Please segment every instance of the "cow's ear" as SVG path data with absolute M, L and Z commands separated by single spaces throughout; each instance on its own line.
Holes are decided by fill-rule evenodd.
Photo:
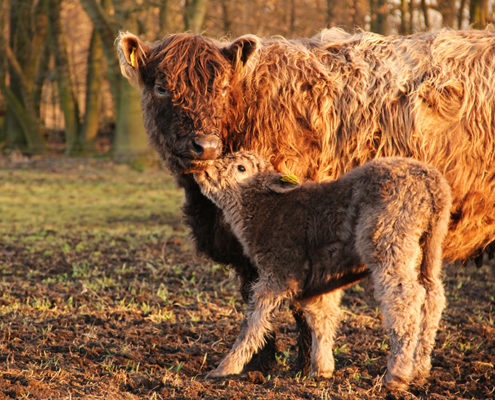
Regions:
M 272 191 L 276 193 L 280 193 L 281 194 L 289 192 L 299 187 L 299 183 L 297 178 L 293 175 L 279 174 L 274 174 L 268 183 L 268 188 Z
M 257 52 L 261 46 L 261 41 L 257 36 L 253 35 L 245 35 L 240 37 L 234 41 L 228 46 L 222 49 L 222 52 L 227 59 L 231 62 L 235 69 L 244 67 L 246 65 L 253 59 L 253 55 L 257 53 Z
M 146 61 L 148 46 L 141 41 L 138 37 L 128 32 L 121 32 L 116 40 L 116 45 L 122 74 L 127 78 L 132 85 L 138 88 L 142 87 L 142 82 L 139 69 Z

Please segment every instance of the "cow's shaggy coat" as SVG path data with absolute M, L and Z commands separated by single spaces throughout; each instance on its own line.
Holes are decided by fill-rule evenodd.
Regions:
M 243 149 L 255 151 L 271 162 L 278 171 L 297 175 L 301 181 L 333 179 L 373 158 L 388 156 L 408 156 L 434 165 L 444 174 L 452 188 L 453 197 L 452 220 L 444 247 L 444 257 L 449 261 L 462 260 L 480 251 L 495 238 L 495 35 L 492 31 L 449 31 L 417 34 L 405 37 L 380 35 L 364 32 L 352 35 L 332 28 L 308 40 L 291 41 L 281 38 L 263 39 L 249 34 L 230 42 L 221 42 L 193 34 L 172 34 L 153 44 L 144 43 L 132 34 L 121 34 L 117 42 L 122 71 L 141 91 L 144 121 L 152 143 L 185 191 L 184 213 L 198 248 L 219 262 L 231 263 L 242 278 L 242 292 L 245 300 L 256 273 L 234 236 L 230 233 L 218 209 L 201 194 L 192 178 L 182 173 L 194 159 L 213 159 L 222 154 Z
M 386 382 L 389 387 L 404 389 L 413 378 L 426 378 L 431 367 L 430 356 L 445 300 L 440 276 L 442 261 L 442 242 L 447 231 L 451 201 L 450 187 L 436 169 L 410 159 L 388 158 L 372 161 L 332 182 L 297 185 L 288 182 L 267 163 L 252 153 L 240 152 L 209 163 L 195 177 L 203 193 L 221 209 L 243 247 L 243 252 L 255 263 L 259 276 L 255 284 L 247 318 L 232 349 L 211 376 L 221 376 L 241 372 L 253 353 L 261 347 L 265 334 L 271 330 L 270 315 L 284 300 L 300 300 L 313 334 L 312 372 L 316 375 L 330 377 L 334 368 L 332 345 L 338 321 L 338 308 L 341 295 L 340 287 L 357 280 L 369 271 L 390 337 L 390 352 Z M 334 289 L 323 303 L 319 294 Z

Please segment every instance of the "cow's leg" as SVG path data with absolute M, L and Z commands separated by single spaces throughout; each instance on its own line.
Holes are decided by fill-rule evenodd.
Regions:
M 311 375 L 326 378 L 332 376 L 334 369 L 333 345 L 335 336 L 340 319 L 340 303 L 343 291 L 338 289 L 328 293 L 313 297 L 302 302 L 303 309 L 306 314 L 308 323 L 312 331 L 312 346 L 311 369 Z
M 280 289 L 275 287 L 269 278 L 260 277 L 259 281 L 253 286 L 253 293 L 246 319 L 241 326 L 241 330 L 232 348 L 216 369 L 208 374 L 209 377 L 220 377 L 232 374 L 239 374 L 255 352 L 262 346 L 265 336 L 271 329 L 270 317 L 272 312 L 279 307 L 282 301 L 290 297 L 290 291 L 286 289 Z
M 297 342 L 298 352 L 296 361 L 294 367 L 296 371 L 300 371 L 304 375 L 309 375 L 311 368 L 311 360 L 312 332 L 309 326 L 300 304 L 297 302 L 290 307 L 297 326 L 298 334 Z

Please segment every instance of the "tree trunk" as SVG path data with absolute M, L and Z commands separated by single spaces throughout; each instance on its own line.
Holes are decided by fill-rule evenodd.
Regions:
M 466 5 L 466 0 L 461 0 L 458 12 L 457 21 L 457 27 L 458 29 L 462 29 L 463 22 L 464 18 L 464 9 Z M 422 0 L 424 1 L 426 0 Z
M 407 0 L 400 0 L 400 23 L 399 32 L 401 35 L 405 35 L 409 33 L 408 28 L 408 4 Z
M 121 75 L 119 63 L 115 54 L 114 41 L 120 28 L 124 28 L 136 31 L 137 25 L 135 18 L 117 7 L 118 3 L 115 3 L 115 15 L 111 18 L 104 8 L 95 0 L 81 0 L 81 4 L 92 21 L 95 29 L 101 36 L 102 46 L 107 66 L 107 78 L 110 84 L 114 106 L 116 125 L 114 136 L 114 155 L 116 159 L 126 161 L 143 158 L 149 154 L 149 146 L 146 132 L 143 126 L 139 92 L 128 83 L 127 79 Z M 125 19 L 114 19 L 118 16 Z
M 100 36 L 98 32 L 93 30 L 90 43 L 87 65 L 86 94 L 84 121 L 81 132 L 81 137 L 83 140 L 83 152 L 93 152 L 95 149 L 95 143 L 99 126 L 99 109 L 101 97 L 101 85 L 103 74 L 103 69 L 102 67 L 104 63 L 102 45 Z
M 162 35 L 169 31 L 170 27 L 170 19 L 168 5 L 168 0 L 161 0 L 161 6 L 159 11 L 159 15 L 160 31 Z
M 17 76 L 19 72 L 12 67 L 12 59 L 8 64 L 8 69 L 9 85 L 4 87 L 2 91 L 7 102 L 6 114 L 5 118 L 6 140 L 8 146 L 25 150 L 29 148 L 25 132 L 26 126 L 22 126 L 21 122 L 18 118 L 20 110 L 23 106 L 22 101 L 21 77 Z M 25 47 L 29 45 L 29 41 L 30 35 L 27 22 L 30 17 L 30 9 L 31 5 L 28 1 L 22 5 L 14 6 L 14 1 L 10 0 L 10 9 L 9 28 L 10 32 L 9 45 L 16 60 L 21 65 L 27 65 L 27 54 L 29 51 Z
M 37 153 L 39 149 L 29 149 L 27 137 L 27 130 L 30 129 L 27 125 L 22 125 L 19 119 L 21 115 L 20 110 L 24 107 L 21 100 L 23 96 L 19 81 L 12 72 L 12 69 L 9 69 L 9 84 L 8 88 L 2 80 L 1 85 L 1 90 L 7 103 L 6 112 L 4 122 L 5 137 L 6 145 L 13 148 L 24 150 L 29 150 Z
M 69 65 L 66 42 L 61 22 L 61 4 L 62 0 L 45 0 L 45 4 L 49 22 L 49 41 L 55 62 L 55 73 L 60 104 L 64 117 L 64 122 L 66 145 L 66 154 L 76 154 L 81 152 L 82 148 L 80 133 L 79 106 L 74 91 Z
M 0 90 L 4 95 L 8 105 L 7 111 L 11 111 L 6 114 L 5 122 L 7 145 L 21 149 L 25 149 L 32 153 L 37 154 L 45 152 L 45 146 L 43 141 L 41 124 L 34 114 L 32 108 L 32 103 L 22 104 L 21 97 L 26 101 L 26 96 L 18 96 L 10 88 L 6 86 L 4 82 L 0 80 Z M 22 142 L 17 142 L 14 140 L 18 137 L 11 135 L 18 130 L 22 138 Z
M 197 33 L 200 33 L 203 24 L 207 9 L 208 4 L 208 0 L 185 0 L 185 12 L 184 16 L 185 24 L 185 30 L 190 31 Z
M 365 19 L 367 10 L 366 9 L 366 2 L 363 0 L 352 0 L 352 10 L 351 8 L 352 17 L 351 24 L 352 22 L 351 30 L 355 30 L 358 28 L 364 28 L 365 24 Z
M 37 70 L 34 82 L 33 100 L 35 109 L 37 113 L 37 118 L 40 118 L 40 110 L 42 94 L 44 82 L 46 78 L 48 71 L 50 59 L 50 47 L 46 41 L 46 37 L 44 43 L 43 43 L 39 61 L 39 66 Z
M 119 161 L 129 161 L 144 158 L 149 152 L 148 138 L 143 125 L 139 92 L 129 84 L 128 80 L 122 76 L 120 80 L 120 101 L 118 105 L 118 109 L 116 121 L 116 129 L 114 141 L 114 152 L 115 158 Z
M 470 0 L 470 10 L 469 8 L 470 16 L 470 22 L 475 29 L 484 29 L 487 24 L 488 4 L 488 0 Z
M 370 31 L 381 34 L 387 34 L 388 30 L 387 19 L 389 14 L 389 10 L 387 0 L 369 0 L 370 8 Z
M 327 0 L 326 5 L 327 3 L 326 12 L 326 25 L 327 27 L 331 27 L 334 25 L 335 21 L 335 13 L 334 9 L 335 5 L 335 0 Z
M 455 23 L 456 15 L 456 0 L 438 0 L 438 10 L 442 16 L 443 26 L 446 27 L 453 28 Z
M 10 5 L 9 38 L 0 38 L 0 50 L 7 62 L 8 82 L 4 77 L 0 81 L 0 88 L 7 103 L 4 125 L 4 137 L 8 146 L 28 151 L 32 153 L 42 153 L 45 149 L 40 122 L 38 118 L 39 111 L 36 107 L 36 103 L 34 95 L 34 84 L 40 57 L 45 30 L 41 16 L 42 7 L 38 7 L 34 1 L 25 0 L 21 5 L 13 1 Z
M 232 17 L 231 12 L 232 0 L 221 0 L 222 13 L 223 29 L 224 33 L 228 34 L 232 33 Z
M 295 30 L 296 13 L 295 0 L 289 0 L 287 6 L 289 10 L 289 25 L 288 30 L 290 34 L 294 34 Z
M 426 3 L 426 0 L 421 0 L 421 7 L 423 15 L 425 29 L 428 30 L 430 29 L 430 23 L 428 11 L 428 7 Z
M 411 34 L 414 30 L 414 0 L 409 0 L 408 6 L 409 12 L 408 29 L 408 33 Z
M 110 19 L 106 12 L 96 0 L 80 0 L 81 4 L 91 20 L 95 29 L 100 35 L 107 67 L 107 76 L 110 86 L 115 112 L 117 112 L 117 104 L 119 103 L 120 81 L 120 68 L 118 60 L 115 53 L 114 42 L 120 27 L 116 21 Z

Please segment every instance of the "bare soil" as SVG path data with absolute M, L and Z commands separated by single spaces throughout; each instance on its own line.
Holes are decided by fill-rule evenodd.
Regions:
M 294 321 L 285 308 L 276 317 L 278 347 L 277 366 L 268 375 L 254 372 L 217 380 L 206 380 L 205 374 L 216 366 L 235 340 L 243 313 L 236 279 L 229 270 L 195 254 L 178 212 L 181 194 L 163 170 L 141 172 L 105 161 L 59 160 L 0 163 L 0 399 L 374 399 L 495 399 L 495 269 L 487 259 L 482 267 L 452 265 L 445 268 L 444 275 L 448 300 L 434 352 L 432 378 L 423 386 L 412 385 L 407 393 L 390 393 L 382 387 L 388 344 L 368 280 L 348 289 L 343 301 L 343 320 L 335 346 L 336 372 L 330 380 L 316 380 L 304 377 L 292 368 L 296 357 Z

